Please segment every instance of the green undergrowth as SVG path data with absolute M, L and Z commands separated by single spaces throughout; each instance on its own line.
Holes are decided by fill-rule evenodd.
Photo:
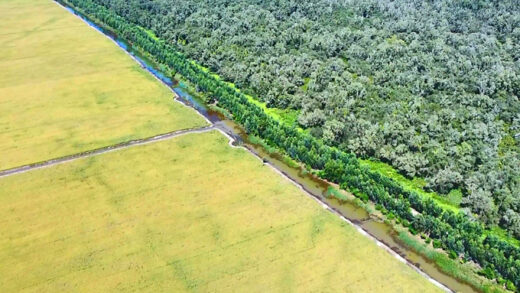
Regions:
M 512 236 L 506 231 L 500 227 L 496 226 L 492 226 L 494 227 L 489 227 L 489 230 L 484 231 L 484 235 L 493 235 L 499 237 L 499 238 L 512 244 L 518 246 L 520 246 L 520 240 L 519 240 Z
M 483 277 L 478 276 L 478 272 L 475 264 L 471 263 L 465 263 L 460 259 L 451 259 L 447 254 L 442 251 L 434 249 L 431 244 L 427 244 L 410 234 L 407 229 L 395 227 L 399 234 L 399 239 L 406 245 L 418 253 L 424 256 L 435 263 L 438 268 L 445 273 L 467 283 L 481 291 L 493 293 L 498 292 L 509 292 L 500 286 L 492 281 Z
M 155 33 L 153 31 L 140 26 L 138 26 L 138 28 L 145 32 L 148 36 L 157 41 L 161 41 L 161 39 L 155 35 Z
M 271 108 L 267 108 L 266 110 L 268 114 L 269 114 L 274 117 L 275 117 L 284 123 L 288 125 L 297 125 L 297 119 L 300 112 L 300 111 L 292 109 L 285 109 Z
M 349 200 L 349 198 L 342 192 L 336 188 L 329 186 L 326 193 L 326 197 L 333 198 L 334 198 L 341 202 L 345 202 Z
M 426 183 L 424 179 L 416 177 L 412 179 L 407 178 L 401 174 L 394 168 L 390 165 L 386 163 L 378 161 L 362 159 L 359 159 L 361 165 L 367 166 L 373 171 L 375 171 L 392 179 L 401 184 L 406 189 L 410 191 L 414 191 L 423 197 L 432 199 L 440 206 L 444 209 L 452 211 L 456 213 L 460 212 L 460 203 L 462 198 L 462 194 L 460 190 L 452 190 L 447 196 L 443 196 L 435 192 L 428 192 L 424 190 Z
M 307 76 L 304 80 L 304 84 L 301 87 L 301 88 L 305 93 L 308 89 L 308 87 L 310 82 L 310 78 L 308 77 Z

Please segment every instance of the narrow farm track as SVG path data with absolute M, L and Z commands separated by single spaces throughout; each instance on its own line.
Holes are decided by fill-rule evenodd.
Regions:
M 142 139 L 133 140 L 121 143 L 84 152 L 44 161 L 21 166 L 0 171 L 0 178 L 22 173 L 37 169 L 44 168 L 64 163 L 73 161 L 78 159 L 90 157 L 113 151 L 120 150 L 135 146 L 142 145 L 154 142 L 170 139 L 187 134 L 194 133 L 201 133 L 210 131 L 215 129 L 214 125 L 204 127 L 181 130 L 179 130 Z

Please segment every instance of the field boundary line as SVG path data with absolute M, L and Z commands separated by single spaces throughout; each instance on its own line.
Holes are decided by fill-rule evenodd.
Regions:
M 141 139 L 137 139 L 119 143 L 117 144 L 99 148 L 61 157 L 25 165 L 4 170 L 0 170 L 0 178 L 48 167 L 65 163 L 110 152 L 124 149 L 136 146 L 148 144 L 154 142 L 171 139 L 180 136 L 193 133 L 202 133 L 211 131 L 215 129 L 214 125 L 204 127 L 178 130 Z

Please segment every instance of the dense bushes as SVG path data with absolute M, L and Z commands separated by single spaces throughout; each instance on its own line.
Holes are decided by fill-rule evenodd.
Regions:
M 393 214 L 413 231 L 426 234 L 434 243 L 452 254 L 474 261 L 487 270 L 494 272 L 495 276 L 507 279 L 520 288 L 520 249 L 494 236 L 481 237 L 485 231 L 482 224 L 463 215 L 443 210 L 430 199 L 426 199 L 415 193 L 406 190 L 394 181 L 360 165 L 355 155 L 343 152 L 337 148 L 326 145 L 322 141 L 295 127 L 282 124 L 270 116 L 261 108 L 249 100 L 247 96 L 211 74 L 166 43 L 156 39 L 137 26 L 90 0 L 67 0 L 67 2 L 116 31 L 119 35 L 149 52 L 159 62 L 167 65 L 195 84 L 210 97 L 216 100 L 219 106 L 228 110 L 236 121 L 244 126 L 248 133 L 261 137 L 269 144 L 282 150 L 292 158 L 299 161 L 312 168 L 319 171 L 319 176 L 347 188 L 362 199 L 369 199 Z M 414 215 L 412 209 L 418 212 Z

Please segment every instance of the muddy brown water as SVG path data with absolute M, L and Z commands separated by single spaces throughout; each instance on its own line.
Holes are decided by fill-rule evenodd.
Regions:
M 412 265 L 451 290 L 458 292 L 480 292 L 470 285 L 446 274 L 439 269 L 436 264 L 416 252 L 401 241 L 392 226 L 372 217 L 361 207 L 353 201 L 340 201 L 325 196 L 330 184 L 305 172 L 302 168 L 297 168 L 287 165 L 279 154 L 270 154 L 262 146 L 252 143 L 243 128 L 220 113 L 211 109 L 202 101 L 191 95 L 187 86 L 180 81 L 171 78 L 157 67 L 153 61 L 144 56 L 130 44 L 112 32 L 97 25 L 80 13 L 63 3 L 59 3 L 69 11 L 82 19 L 92 27 L 111 39 L 119 46 L 133 57 L 140 65 L 173 90 L 178 101 L 194 109 L 211 122 L 213 126 L 223 131 L 234 140 L 233 144 L 243 146 L 267 163 L 278 170 L 308 193 L 340 214 L 404 258 Z

